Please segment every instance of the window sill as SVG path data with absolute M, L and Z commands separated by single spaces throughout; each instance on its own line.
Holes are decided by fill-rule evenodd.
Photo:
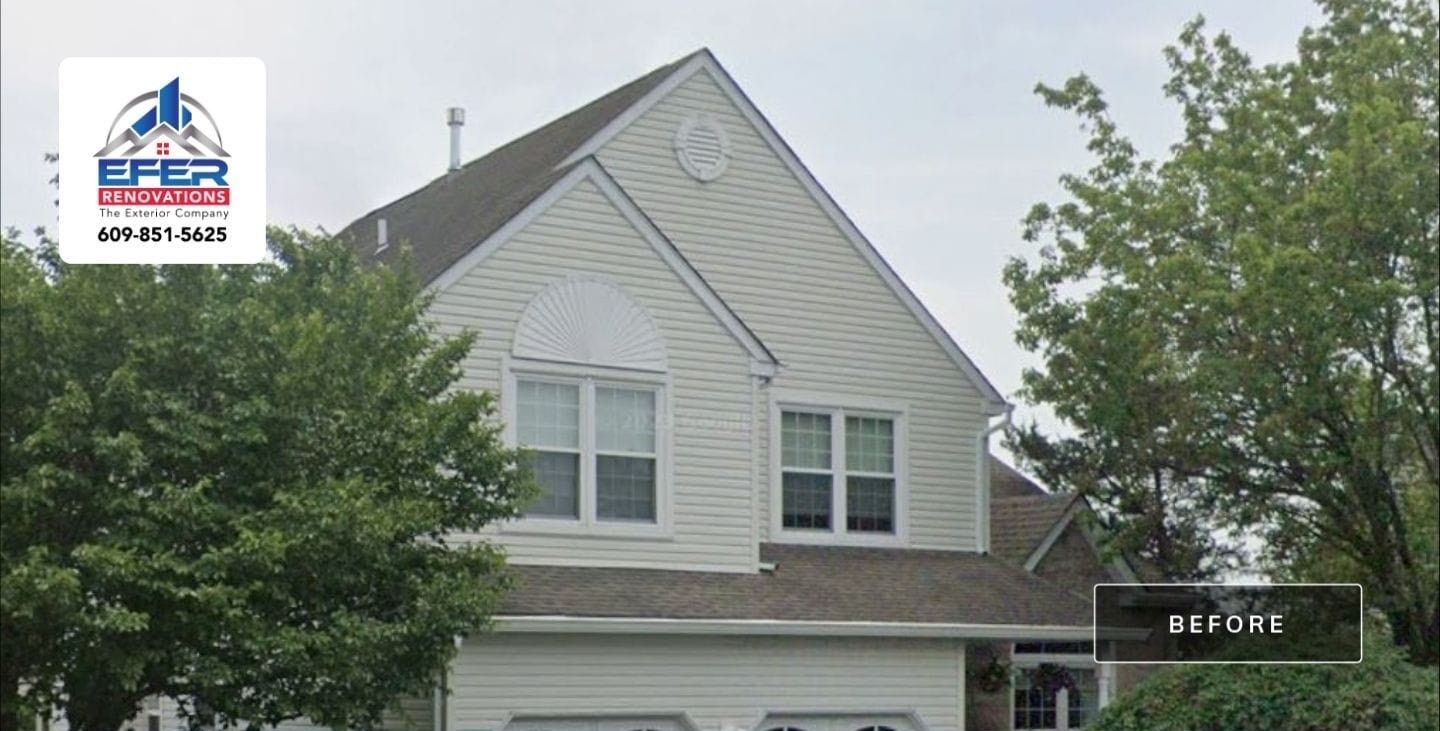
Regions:
M 827 531 L 812 531 L 780 528 L 773 531 L 770 540 L 775 543 L 813 545 L 834 545 L 845 546 L 902 548 L 908 545 L 905 537 L 897 534 L 863 533 L 839 533 Z
M 666 541 L 674 541 L 674 531 L 667 525 L 650 523 L 603 522 L 585 523 L 575 520 L 536 518 L 524 518 L 499 524 L 500 535 L 528 535 L 584 538 Z

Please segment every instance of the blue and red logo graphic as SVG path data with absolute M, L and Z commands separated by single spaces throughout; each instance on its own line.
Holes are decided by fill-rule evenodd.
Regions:
M 98 203 L 103 206 L 142 205 L 165 206 L 226 206 L 230 205 L 229 165 L 219 129 L 209 112 L 194 98 L 180 91 L 180 78 L 176 77 L 156 91 L 145 92 L 128 102 L 116 115 L 107 134 L 106 144 L 93 156 L 98 159 Z M 128 125 L 117 129 L 121 122 L 147 103 L 151 104 Z

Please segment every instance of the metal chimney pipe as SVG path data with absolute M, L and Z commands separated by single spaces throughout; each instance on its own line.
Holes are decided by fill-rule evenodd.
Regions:
M 447 110 L 447 123 L 450 129 L 450 148 L 449 171 L 454 172 L 459 170 L 461 166 L 460 149 L 460 141 L 461 129 L 465 121 L 465 113 L 462 107 L 452 107 Z

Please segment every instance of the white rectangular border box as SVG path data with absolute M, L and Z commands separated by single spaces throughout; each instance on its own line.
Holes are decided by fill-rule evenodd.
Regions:
M 58 67 L 59 255 L 68 264 L 255 264 L 266 260 L 267 75 L 264 62 L 256 57 L 75 57 L 63 58 Z M 203 190 L 193 183 L 162 183 L 160 163 L 175 163 L 179 178 L 188 179 L 189 163 L 197 158 L 223 166 L 222 172 L 206 168 L 212 182 L 222 174 L 225 184 L 202 189 L 230 191 L 229 203 L 100 204 L 97 191 L 113 187 L 137 190 L 161 188 Z M 128 183 L 109 183 L 97 174 L 97 155 L 134 134 L 127 125 L 150 105 L 158 109 L 162 89 L 174 90 L 180 110 L 195 112 L 179 129 L 158 122 L 143 136 L 129 137 L 130 152 L 107 154 L 104 159 L 150 164 L 142 174 L 131 166 Z M 172 149 L 158 150 L 160 144 L 174 144 Z
M 1288 583 L 1099 583 L 1092 585 L 1092 659 L 1099 665 L 1177 665 L 1200 664 L 1227 665 L 1319 665 L 1362 664 L 1364 657 L 1365 617 L 1364 586 L 1358 583 L 1319 583 L 1294 582 Z M 1100 660 L 1098 629 L 1098 589 L 1103 586 L 1132 587 L 1167 587 L 1240 588 L 1244 587 L 1265 588 L 1288 587 L 1356 587 L 1360 593 L 1360 612 L 1359 617 L 1360 639 L 1360 656 L 1358 660 L 1276 661 L 1170 660 L 1130 661 Z

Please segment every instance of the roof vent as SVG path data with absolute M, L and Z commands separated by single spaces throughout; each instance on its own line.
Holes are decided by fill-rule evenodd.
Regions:
M 465 122 L 465 113 L 462 107 L 452 107 L 447 109 L 447 124 L 450 129 L 450 141 L 449 172 L 459 171 L 461 167 L 460 156 L 460 140 L 461 128 Z
M 677 131 L 675 139 L 676 154 L 681 167 L 691 176 L 703 182 L 715 180 L 726 170 L 730 157 L 730 142 L 724 129 L 712 115 L 705 113 L 691 115 L 682 121 Z
M 376 254 L 388 248 L 388 230 L 387 219 L 380 217 L 377 221 L 377 243 Z

